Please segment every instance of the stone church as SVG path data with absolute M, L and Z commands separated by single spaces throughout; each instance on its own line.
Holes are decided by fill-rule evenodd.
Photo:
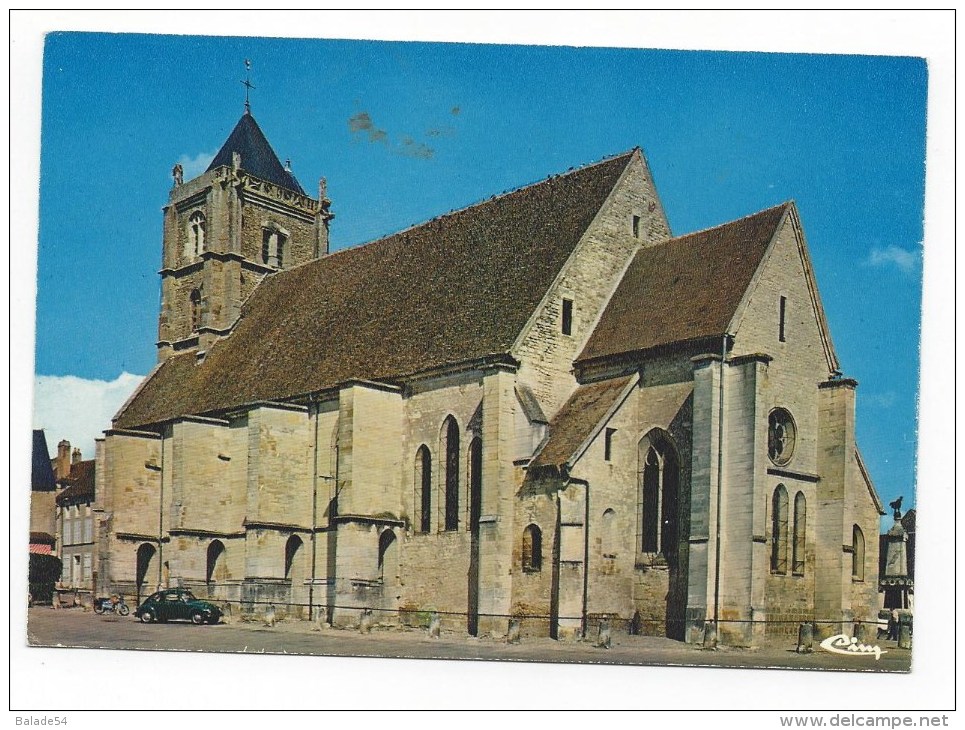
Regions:
M 347 626 L 361 621 L 422 625 L 436 612 L 446 629 L 501 636 L 515 617 L 526 634 L 581 637 L 605 616 L 617 628 L 693 641 L 715 620 L 723 641 L 746 646 L 764 633 L 796 633 L 799 622 L 814 621 L 820 634 L 850 631 L 854 620 L 873 620 L 877 606 L 878 526 L 882 508 L 855 442 L 855 381 L 842 376 L 819 296 L 799 214 L 792 201 L 713 228 L 673 238 L 646 159 L 639 148 L 481 202 L 365 245 L 330 253 L 331 206 L 323 179 L 313 199 L 278 158 L 247 109 L 206 172 L 186 182 L 177 167 L 164 218 L 157 367 L 119 412 L 98 445 L 97 480 L 104 502 L 99 573 L 102 588 L 143 596 L 161 586 L 183 585 L 250 614 L 272 605 L 290 615 Z

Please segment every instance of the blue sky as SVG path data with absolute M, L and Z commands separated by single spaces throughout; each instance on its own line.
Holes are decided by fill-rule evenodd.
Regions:
M 846 375 L 858 379 L 858 438 L 875 483 L 886 502 L 904 493 L 906 507 L 913 502 L 922 268 L 926 63 L 910 57 L 744 53 L 617 49 L 68 33 L 48 35 L 44 52 L 38 274 L 36 374 L 113 383 L 125 373 L 145 375 L 155 364 L 162 217 L 173 163 L 181 161 L 189 176 L 206 166 L 244 110 L 244 58 L 252 59 L 252 111 L 282 160 L 288 158 L 303 187 L 314 195 L 319 177 L 326 176 L 334 212 L 333 249 L 356 245 L 500 192 L 640 145 L 646 154 L 675 235 L 712 226 L 793 198 L 799 207 L 834 341 Z

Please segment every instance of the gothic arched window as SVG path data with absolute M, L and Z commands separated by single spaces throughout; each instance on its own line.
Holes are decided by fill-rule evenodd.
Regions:
M 155 562 L 155 558 L 157 554 L 156 548 L 150 543 L 143 543 L 138 549 L 136 555 L 136 584 L 139 595 L 146 584 L 155 578 L 157 567 Z
M 292 571 L 295 564 L 296 558 L 303 543 L 300 537 L 292 534 L 286 542 L 285 551 L 284 578 L 288 579 L 292 579 Z
M 603 511 L 601 529 L 601 553 L 603 557 L 611 558 L 616 556 L 617 552 L 618 538 L 616 519 L 616 514 L 614 510 L 609 508 Z
M 524 530 L 522 544 L 522 567 L 525 572 L 537 572 L 541 570 L 542 564 L 542 538 L 540 528 L 534 524 L 530 524 Z
M 803 574 L 805 569 L 806 520 L 806 499 L 804 493 L 800 491 L 796 494 L 794 505 L 794 518 L 793 533 L 792 556 L 792 572 L 796 574 Z
M 779 574 L 787 574 L 788 535 L 788 513 L 789 507 L 787 491 L 783 485 L 778 485 L 773 494 L 772 499 L 771 568 L 771 572 Z
M 380 578 L 384 578 L 384 574 L 386 565 L 393 569 L 397 561 L 397 557 L 395 549 L 396 545 L 396 537 L 392 529 L 386 529 L 379 535 L 378 562 L 378 573 Z
M 853 580 L 864 581 L 865 565 L 865 540 L 862 531 L 858 525 L 854 523 L 853 528 L 852 557 L 852 576 Z
M 482 500 L 482 440 L 478 437 L 474 437 L 470 443 L 469 448 L 469 492 L 470 512 L 468 529 L 474 529 L 478 524 L 481 516 Z
M 459 440 L 459 430 L 454 418 L 451 416 L 446 419 L 443 430 L 445 460 L 444 465 L 444 530 L 449 531 L 457 530 L 459 521 L 459 457 L 460 453 Z
M 210 543 L 207 551 L 206 572 L 206 582 L 210 584 L 217 581 L 225 579 L 227 575 L 225 557 L 225 548 L 223 543 L 219 540 L 215 540 Z
M 669 561 L 676 557 L 678 521 L 679 462 L 675 448 L 666 433 L 656 430 L 647 434 L 638 445 L 640 492 L 640 534 L 639 549 L 641 553 L 659 554 Z
M 415 476 L 414 480 L 416 493 L 416 508 L 417 512 L 415 524 L 416 528 L 419 532 L 426 533 L 430 531 L 431 523 L 431 455 L 427 446 L 422 444 L 417 452 L 415 462 Z

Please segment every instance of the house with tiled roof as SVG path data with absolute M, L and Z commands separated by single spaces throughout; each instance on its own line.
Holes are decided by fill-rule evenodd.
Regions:
M 176 175 L 165 211 L 157 367 L 118 413 L 98 448 L 97 481 L 107 519 L 105 571 L 112 589 L 141 596 L 159 586 L 182 585 L 251 614 L 272 605 L 292 615 L 344 625 L 366 620 L 413 624 L 436 612 L 444 625 L 473 634 L 504 634 L 513 620 L 526 632 L 564 638 L 585 635 L 605 616 L 617 628 L 696 641 L 710 628 L 730 643 L 751 644 L 765 633 L 792 633 L 805 620 L 829 635 L 873 616 L 876 600 L 878 500 L 854 440 L 855 381 L 843 377 L 823 312 L 798 211 L 790 202 L 711 229 L 673 238 L 645 156 L 639 148 L 505 193 L 362 246 L 329 252 L 330 202 L 322 179 L 317 199 L 306 195 L 247 110 L 206 172 L 191 181 Z
M 95 459 L 82 460 L 78 451 L 66 474 L 59 482 L 60 489 L 56 496 L 57 535 L 63 562 L 63 571 L 60 583 L 63 588 L 79 592 L 93 593 L 96 585 L 97 563 L 97 537 L 101 513 L 96 498 Z

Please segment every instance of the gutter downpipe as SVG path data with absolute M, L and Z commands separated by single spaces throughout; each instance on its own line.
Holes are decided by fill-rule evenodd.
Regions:
M 582 614 L 581 615 L 581 634 L 585 641 L 588 625 L 588 586 L 589 564 L 589 529 L 590 507 L 590 486 L 588 482 L 584 481 L 585 498 L 584 533 L 584 554 L 583 577 Z
M 723 405 L 724 391 L 724 366 L 726 357 L 728 340 L 732 335 L 725 333 L 722 338 L 720 367 L 718 391 L 718 433 L 717 456 L 717 488 L 716 511 L 715 565 L 714 600 L 714 611 L 713 616 L 716 638 L 720 640 L 719 611 L 720 583 L 720 570 L 721 524 L 723 459 L 724 417 Z
M 309 587 L 309 622 L 314 620 L 314 607 L 313 603 L 317 564 L 317 497 L 318 475 L 318 454 L 319 412 L 317 398 L 313 395 L 310 399 L 314 412 L 314 438 L 313 461 L 312 500 L 311 545 L 312 550 L 311 561 L 311 579 Z
M 157 580 L 158 590 L 162 589 L 163 563 L 163 522 L 164 500 L 164 486 L 165 474 L 164 465 L 165 443 L 165 434 L 166 426 L 162 426 L 161 437 L 159 504 L 158 551 L 158 565 Z M 137 599 L 140 600 L 139 594 Z

